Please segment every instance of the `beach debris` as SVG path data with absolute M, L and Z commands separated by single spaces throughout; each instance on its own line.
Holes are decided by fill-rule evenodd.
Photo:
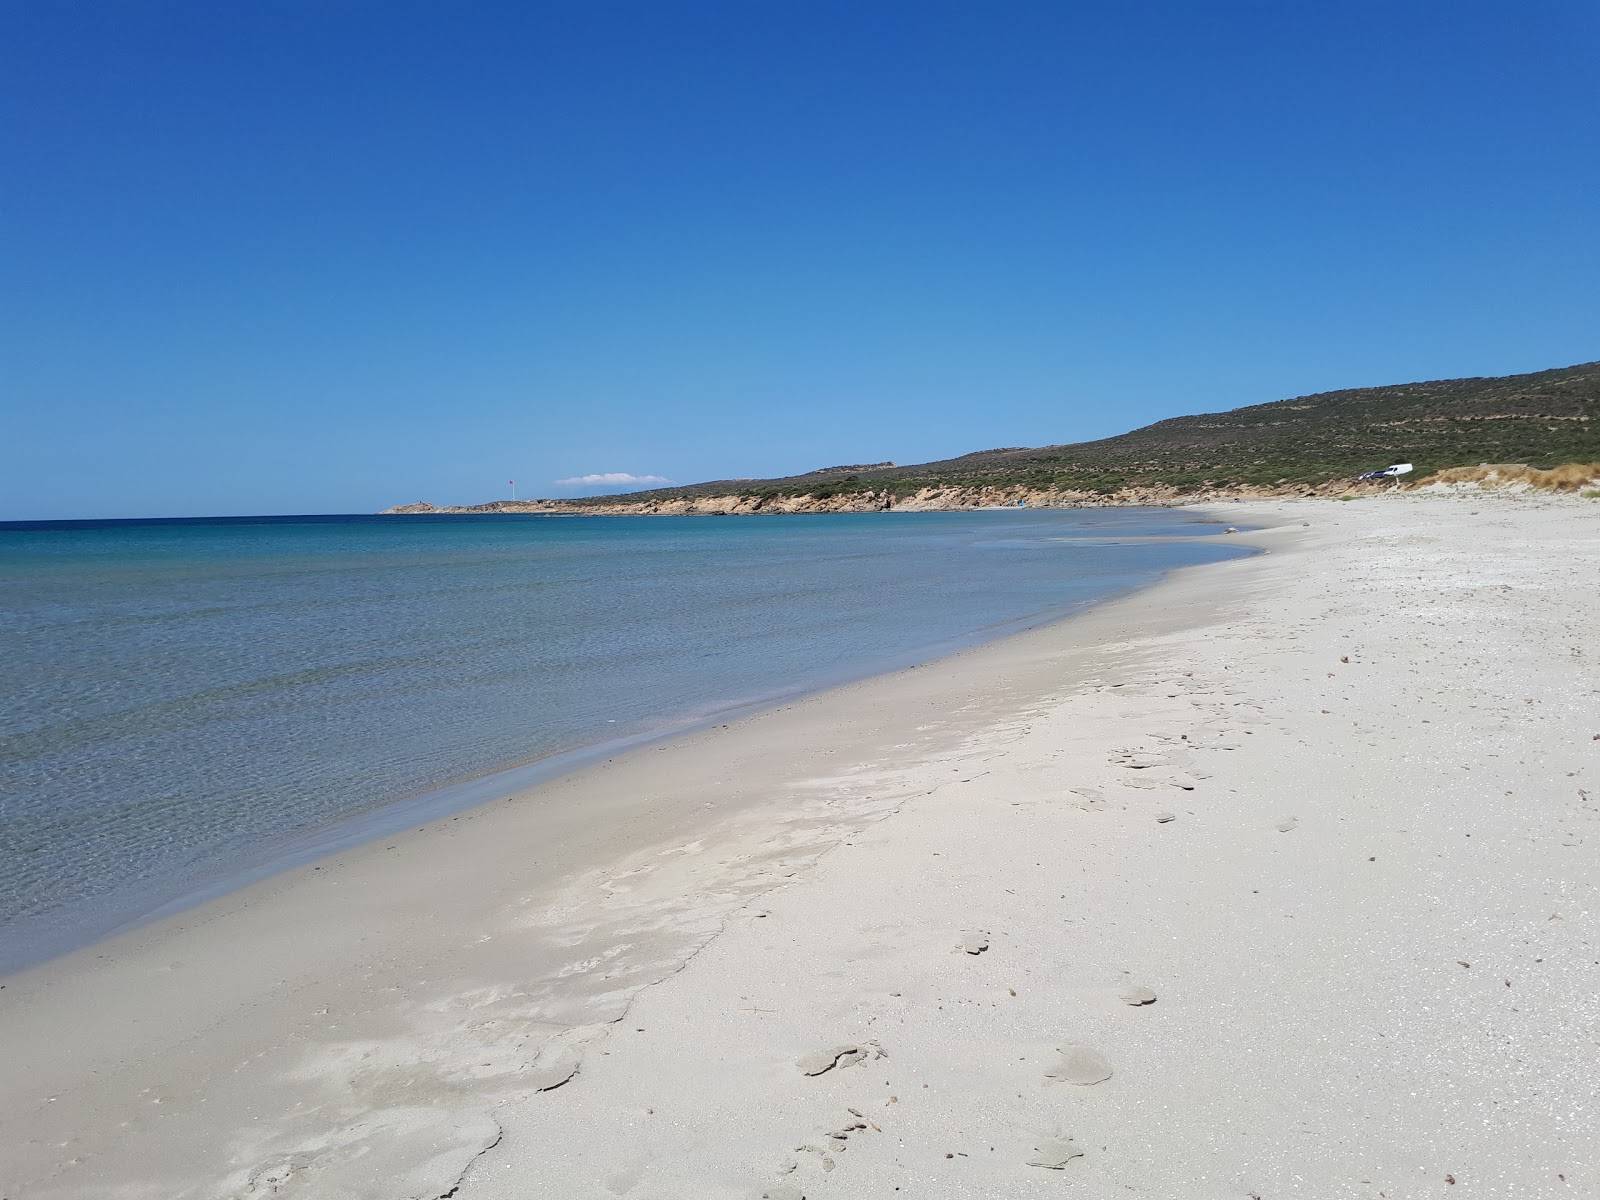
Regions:
M 869 1123 L 863 1120 L 856 1120 L 843 1124 L 839 1128 L 825 1132 L 826 1137 L 833 1140 L 833 1144 L 829 1144 L 829 1149 L 836 1151 L 842 1151 L 848 1148 L 845 1144 L 851 1133 L 863 1131 L 869 1128 Z
M 1132 985 L 1120 992 L 1118 997 L 1123 1003 L 1133 1006 L 1142 1006 L 1150 1004 L 1157 1000 L 1157 993 L 1148 987 L 1140 985 Z
M 1239 531 L 1236 527 L 1230 526 L 1225 528 L 1223 532 L 1226 535 L 1237 534 Z
M 989 949 L 989 934 L 985 931 L 968 931 L 961 935 L 959 949 L 970 955 L 977 955 Z
M 781 1185 L 769 1188 L 761 1193 L 761 1200 L 806 1200 L 805 1194 L 798 1189 L 790 1186 Z
M 1110 1078 L 1113 1073 L 1110 1063 L 1102 1054 L 1090 1047 L 1079 1045 L 1068 1045 L 1057 1049 L 1061 1056 L 1057 1063 L 1045 1071 L 1047 1078 L 1082 1086 L 1091 1086 Z
M 802 1056 L 795 1063 L 806 1076 L 820 1075 L 836 1067 L 847 1068 L 868 1060 L 887 1057 L 886 1053 L 874 1040 L 860 1044 L 844 1044 L 823 1050 L 813 1051 Z
M 529 1083 L 536 1092 L 546 1092 L 564 1085 L 576 1075 L 580 1066 L 580 1059 L 569 1050 L 559 1050 L 546 1061 L 536 1064 L 530 1071 L 527 1077 Z
M 1177 819 L 1176 814 L 1169 812 L 1162 812 L 1155 815 L 1155 821 L 1158 823 L 1169 823 Z
M 1290 817 L 1280 822 L 1276 825 L 1276 829 L 1280 832 L 1286 833 L 1295 830 L 1298 825 L 1298 818 L 1294 817 Z
M 1067 1139 L 1042 1139 L 1039 1145 L 1035 1147 L 1036 1155 L 1026 1165 L 1056 1170 L 1064 1169 L 1069 1162 L 1076 1158 L 1084 1156 L 1084 1151 Z

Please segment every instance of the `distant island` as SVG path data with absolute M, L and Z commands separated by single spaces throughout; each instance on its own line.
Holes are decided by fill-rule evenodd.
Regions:
M 439 506 L 421 501 L 384 510 L 393 515 L 438 513 L 725 514 L 957 509 L 1020 504 L 1045 507 L 1174 503 L 1222 498 L 1341 494 L 1390 485 L 1359 484 L 1360 474 L 1399 460 L 1414 463 L 1417 484 L 1445 470 L 1509 463 L 1543 469 L 1600 461 L 1600 361 L 1527 374 L 1431 381 L 1320 393 L 1216 413 L 1173 418 L 1098 441 L 1033 448 L 998 448 L 919 465 L 901 466 L 893 462 L 830 467 L 781 479 L 717 481 L 595 497 L 488 502 L 469 506 Z

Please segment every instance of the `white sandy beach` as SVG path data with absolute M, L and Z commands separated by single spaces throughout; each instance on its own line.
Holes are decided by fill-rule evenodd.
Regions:
M 693 735 L 278 878 L 3 981 L 0 1194 L 7 1200 L 435 1200 L 971 1197 L 1600 1196 L 1600 502 L 1484 493 L 1229 506 L 1267 555 L 1190 570 L 1085 616 Z

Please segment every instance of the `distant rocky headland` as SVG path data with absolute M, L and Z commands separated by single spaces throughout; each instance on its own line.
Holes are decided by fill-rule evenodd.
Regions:
M 1217 413 L 1174 418 L 1099 441 L 1034 448 L 1001 448 L 908 467 L 892 462 L 835 466 L 781 479 L 716 481 L 607 496 L 439 506 L 423 501 L 385 509 L 386 514 L 481 513 L 604 515 L 693 515 L 956 510 L 1006 506 L 1061 507 L 1180 504 L 1232 499 L 1355 494 L 1396 486 L 1359 481 L 1361 474 L 1399 461 L 1415 464 L 1406 486 L 1461 486 L 1485 481 L 1582 490 L 1600 476 L 1600 464 L 1600 361 L 1514 376 L 1441 380 L 1316 394 Z
M 885 490 L 813 495 L 753 495 L 733 493 L 651 499 L 640 497 L 604 497 L 597 502 L 543 499 L 489 502 L 471 506 L 439 506 L 421 500 L 384 510 L 384 515 L 500 513 L 594 515 L 733 515 L 894 511 L 953 511 L 1000 507 L 1072 507 L 1161 506 L 1212 500 L 1337 494 L 1383 490 L 1379 485 L 1349 482 L 1309 487 L 1225 488 L 1181 491 L 1175 488 L 1129 488 L 1110 493 L 1075 490 L 1042 490 L 1019 487 L 979 487 L 927 488 L 908 495 Z

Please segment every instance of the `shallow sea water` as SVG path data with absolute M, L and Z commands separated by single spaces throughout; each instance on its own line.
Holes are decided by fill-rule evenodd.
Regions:
M 217 520 L 0 524 L 0 971 L 79 945 L 197 889 L 218 888 L 294 844 L 462 780 L 881 672 L 1071 612 L 1159 578 L 1166 570 L 1239 553 L 1210 543 L 1117 540 L 1216 533 L 1220 527 L 1181 511 L 1126 509 L 657 519 L 514 516 L 242 518 Z

